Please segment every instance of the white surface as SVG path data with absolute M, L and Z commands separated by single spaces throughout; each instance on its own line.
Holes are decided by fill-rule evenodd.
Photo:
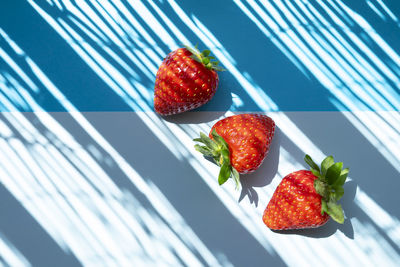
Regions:
M 395 266 L 399 261 L 399 213 L 395 200 L 400 181 L 398 172 L 383 155 L 346 118 L 346 114 L 334 112 L 302 112 L 268 113 L 277 123 L 278 129 L 272 143 L 270 152 L 260 169 L 255 173 L 242 177 L 242 191 L 235 191 L 233 180 L 221 187 L 217 184 L 217 168 L 194 151 L 191 139 L 196 137 L 200 130 L 208 132 L 214 121 L 224 114 L 205 112 L 189 113 L 148 122 L 149 113 L 2 113 L 1 165 L 1 182 L 22 206 L 15 204 L 11 209 L 25 209 L 40 224 L 45 234 L 28 223 L 19 232 L 38 231 L 38 235 L 49 234 L 64 251 L 68 251 L 84 265 L 121 265 L 135 263 L 141 265 L 220 265 L 251 266 L 279 265 L 376 266 Z M 261 215 L 275 188 L 283 176 L 295 170 L 306 168 L 302 160 L 305 152 L 319 160 L 325 155 L 331 154 L 350 168 L 351 180 L 346 183 L 342 203 L 347 218 L 343 226 L 331 221 L 319 229 L 277 233 L 269 230 L 262 222 Z M 34 240 L 21 236 L 20 241 L 33 246 Z M 172 146 L 160 142 L 167 137 Z M 2 223 L 12 224 L 12 217 Z M 36 256 L 42 255 L 38 246 Z M 23 129 L 32 128 L 29 133 Z

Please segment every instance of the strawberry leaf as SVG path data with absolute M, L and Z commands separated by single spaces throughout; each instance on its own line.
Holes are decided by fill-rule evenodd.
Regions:
M 231 173 L 231 166 L 228 164 L 224 163 L 221 167 L 218 178 L 219 185 L 221 185 L 226 182 L 229 178 Z
M 202 59 L 201 59 L 196 55 L 194 54 L 189 57 L 200 63 L 202 63 Z
M 239 189 L 240 187 L 240 176 L 237 170 L 233 167 L 231 167 L 232 176 L 234 180 L 236 185 L 236 189 Z
M 325 177 L 329 185 L 333 185 L 336 182 L 340 175 L 343 165 L 343 163 L 342 162 L 338 162 L 333 164 L 327 169 Z
M 221 155 L 223 160 L 223 164 L 226 164 L 230 165 L 230 155 L 229 150 L 225 149 L 221 150 Z
M 236 169 L 231 166 L 230 159 L 230 154 L 229 147 L 225 140 L 214 129 L 211 133 L 212 139 L 203 133 L 200 133 L 200 138 L 193 139 L 193 141 L 198 142 L 205 144 L 205 146 L 195 144 L 195 149 L 204 155 L 213 158 L 216 164 L 221 167 L 219 172 L 218 179 L 219 184 L 221 185 L 224 183 L 232 176 L 234 180 L 236 185 L 237 190 L 240 186 L 240 176 Z
M 333 185 L 334 186 L 343 186 L 347 178 L 348 172 L 349 172 L 349 168 L 346 168 L 342 170 L 339 177 Z
M 211 51 L 207 49 L 202 51 L 202 55 L 205 57 L 208 57 L 210 55 Z
M 313 169 L 319 173 L 320 171 L 319 167 L 312 159 L 309 155 L 305 155 L 305 158 L 304 159 L 307 164 Z M 318 176 L 320 175 L 315 175 Z
M 343 163 L 339 162 L 335 163 L 333 157 L 329 156 L 324 159 L 321 164 L 321 172 L 319 172 L 318 166 L 316 167 L 310 156 L 306 155 L 304 159 L 309 166 L 310 164 L 310 171 L 319 178 L 314 180 L 314 187 L 316 191 L 321 197 L 321 214 L 327 213 L 331 218 L 337 222 L 342 224 L 344 221 L 344 216 L 343 211 L 341 205 L 337 204 L 336 202 L 341 199 L 344 193 L 343 185 L 347 177 L 349 170 L 348 168 L 343 169 Z
M 218 148 L 217 144 L 211 139 L 206 135 L 204 133 L 200 132 L 200 138 L 193 139 L 193 141 L 200 142 L 206 145 L 210 150 L 214 150 Z
M 204 146 L 201 146 L 197 144 L 194 146 L 196 150 L 203 154 L 203 155 L 212 157 L 213 155 L 211 151 L 208 147 Z
M 328 210 L 328 207 L 326 201 L 322 199 L 321 202 L 321 212 L 322 216 L 326 211 L 327 214 Z
M 224 139 L 216 132 L 215 128 L 214 128 L 211 134 L 216 143 L 218 144 L 220 148 L 227 149 L 228 151 L 228 145 Z
M 315 176 L 320 177 L 321 176 L 320 172 L 312 168 L 310 168 L 310 170 Z
M 202 62 L 205 66 L 206 65 L 210 63 L 210 59 L 206 57 L 204 58 L 202 58 Z
M 334 188 L 334 197 L 336 201 L 340 200 L 341 198 L 344 194 L 344 188 L 341 186 L 337 186 L 335 187 Z
M 204 65 L 207 69 L 211 70 L 220 71 L 224 71 L 226 70 L 218 66 L 217 67 L 218 63 L 217 61 L 210 61 L 216 57 L 210 56 L 211 51 L 207 49 L 206 49 L 201 52 L 198 49 L 196 44 L 195 49 L 185 45 L 184 47 L 192 54 L 190 57 L 191 58 Z
M 218 71 L 225 71 L 227 70 L 223 68 L 215 65 L 216 64 L 213 64 L 212 69 Z
M 197 48 L 197 45 L 196 45 L 194 50 L 192 47 L 185 45 L 184 46 L 185 48 L 194 55 L 197 55 L 199 52 Z
M 329 156 L 327 157 L 322 161 L 321 166 L 322 176 L 325 177 L 325 175 L 329 167 L 334 164 L 334 160 L 332 156 Z
M 331 200 L 327 202 L 327 206 L 328 210 L 327 212 L 332 219 L 339 223 L 343 224 L 344 222 L 344 216 L 343 211 L 341 205 L 337 204 L 335 201 L 331 201 Z

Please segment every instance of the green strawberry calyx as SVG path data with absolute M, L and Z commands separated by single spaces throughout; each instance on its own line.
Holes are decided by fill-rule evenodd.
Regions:
M 214 129 L 211 133 L 212 139 L 205 134 L 200 131 L 200 138 L 193 139 L 193 141 L 202 143 L 203 145 L 196 144 L 194 148 L 205 156 L 205 157 L 212 158 L 217 165 L 221 167 L 219 172 L 218 181 L 221 186 L 224 183 L 231 177 L 235 180 L 236 188 L 237 190 L 240 186 L 240 176 L 237 170 L 231 165 L 230 158 L 230 153 L 228 145 L 224 139 Z
M 190 47 L 185 45 L 185 48 L 192 53 L 191 58 L 203 64 L 206 68 L 210 70 L 221 71 L 225 71 L 225 69 L 219 66 L 219 62 L 215 60 L 215 57 L 211 56 L 210 55 L 211 51 L 207 49 L 202 51 L 202 52 L 199 51 L 197 45 L 196 45 L 194 49 Z
M 309 155 L 305 155 L 304 161 L 310 166 L 310 170 L 317 178 L 314 182 L 314 187 L 317 193 L 322 196 L 321 203 L 321 214 L 327 213 L 329 216 L 337 222 L 343 224 L 344 222 L 344 214 L 341 205 L 336 202 L 340 200 L 344 193 L 343 186 L 346 180 L 350 168 L 343 169 L 343 162 L 334 162 L 334 158 L 331 156 L 326 157 L 321 163 L 321 168 L 316 164 Z

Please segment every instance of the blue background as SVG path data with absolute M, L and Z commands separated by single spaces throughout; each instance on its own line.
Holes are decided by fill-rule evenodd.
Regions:
M 230 1 L 202 1 L 195 4 L 191 1 L 183 1 L 178 4 L 186 13 L 198 19 L 223 45 L 233 58 L 239 71 L 250 74 L 252 79 L 276 104 L 279 111 L 319 111 L 358 110 L 398 110 L 399 105 L 376 108 L 358 105 L 354 108 L 334 105 L 331 100 L 337 97 L 322 85 L 307 68 L 306 64 L 297 60 L 303 71 L 298 68 L 254 24 L 240 8 Z M 31 5 L 24 1 L 2 1 L 0 22 L 3 30 L 35 61 L 68 99 L 79 111 L 128 111 L 132 109 L 102 81 L 102 80 L 71 48 L 38 13 L 34 11 Z M 228 71 L 220 73 L 220 87 L 213 100 L 198 110 L 203 111 L 225 111 L 231 109 L 232 101 L 231 93 L 237 94 L 244 104 L 235 110 L 243 111 L 263 111 L 246 92 L 231 73 Z M 344 4 L 365 18 L 395 52 L 400 50 L 400 30 L 397 22 L 389 19 L 383 19 L 368 6 L 367 1 L 343 1 Z M 354 23 L 348 22 L 347 27 L 368 45 L 372 52 L 392 69 L 399 79 L 398 65 L 375 43 L 365 33 L 365 29 Z M 200 48 L 207 48 L 186 24 L 185 25 L 174 10 L 168 3 L 158 3 L 161 10 L 181 31 L 194 44 L 198 43 Z M 46 111 L 65 111 L 53 97 L 43 89 L 35 98 Z M 355 45 L 352 47 L 385 78 L 385 82 L 398 94 L 391 95 L 398 100 L 399 86 L 387 78 L 368 56 Z M 132 12 L 133 16 L 144 25 L 145 29 L 156 42 L 158 47 L 166 54 L 170 51 L 169 47 L 150 29 L 136 13 Z M 129 66 L 135 70 L 142 85 L 151 93 L 154 86 L 154 80 L 145 76 L 132 62 Z M 67 19 L 69 13 L 50 6 L 44 1 L 36 2 L 52 16 Z M 323 28 L 310 18 L 303 27 L 320 36 L 324 41 L 324 35 L 320 32 Z M 321 7 L 319 12 L 339 34 L 345 32 L 341 26 L 336 24 Z M 85 40 L 110 62 L 115 63 L 92 39 Z M 387 1 L 388 8 L 395 14 L 399 13 L 400 5 L 394 1 Z M 283 34 L 292 29 L 294 34 L 302 37 L 295 27 L 282 28 L 278 29 Z M 123 60 L 127 60 L 126 56 L 116 46 L 110 45 Z M 309 46 L 315 57 L 322 57 L 310 44 Z M 144 38 L 137 40 L 146 46 L 151 47 Z M 120 65 L 119 70 L 123 75 L 130 76 Z M 84 37 L 88 36 L 78 28 L 73 28 Z M 309 2 L 311 6 L 320 7 L 314 0 Z M 352 43 L 346 34 L 342 34 L 343 39 Z M 367 80 L 360 80 L 361 86 L 367 84 Z M 3 41 L 2 46 L 7 52 L 7 45 Z M 177 46 L 181 45 L 181 41 L 175 39 Z M 148 3 L 144 5 L 152 9 Z M 347 88 L 344 81 L 342 87 Z

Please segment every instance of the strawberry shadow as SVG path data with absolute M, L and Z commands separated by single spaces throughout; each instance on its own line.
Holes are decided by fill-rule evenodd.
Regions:
M 331 219 L 324 225 L 320 227 L 316 228 L 305 229 L 289 230 L 270 230 L 276 233 L 286 235 L 299 235 L 312 238 L 325 238 L 330 236 L 337 232 L 337 230 L 341 231 L 346 237 L 350 239 L 354 239 L 354 231 L 353 226 L 350 219 L 353 218 L 356 212 L 357 208 L 354 202 L 357 186 L 354 181 L 347 181 L 344 186 L 345 193 L 343 197 L 340 201 L 344 211 L 346 219 L 345 218 L 344 224 L 340 224 Z
M 282 133 L 277 126 L 275 133 L 273 140 L 272 140 L 269 152 L 261 166 L 254 172 L 250 174 L 240 176 L 242 190 L 238 202 L 242 201 L 246 195 L 252 205 L 253 203 L 257 208 L 259 200 L 258 194 L 254 188 L 257 187 L 263 187 L 271 183 L 276 174 L 278 169 L 281 140 Z

